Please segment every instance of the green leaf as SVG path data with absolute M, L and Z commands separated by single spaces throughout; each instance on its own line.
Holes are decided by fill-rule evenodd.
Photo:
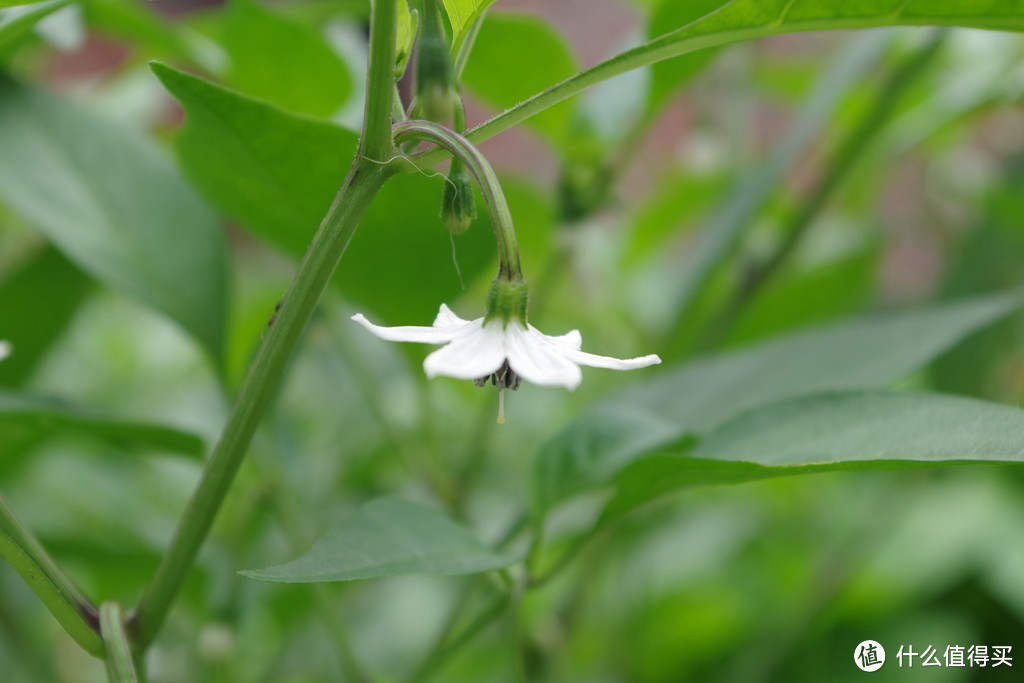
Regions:
M 297 256 L 303 254 L 339 187 L 355 155 L 358 137 L 355 133 L 329 122 L 291 114 L 154 61 L 150 68 L 170 93 L 180 101 L 186 112 L 186 120 L 175 141 L 175 148 L 184 172 L 212 203 L 259 236 Z
M 356 134 L 331 123 L 291 114 L 154 62 L 151 69 L 186 109 L 186 122 L 175 143 L 183 170 L 211 202 L 252 232 L 296 257 L 302 256 L 352 163 L 358 141 Z M 366 213 L 335 279 L 347 296 L 395 323 L 432 320 L 440 303 L 456 297 L 462 290 L 456 266 L 440 274 L 436 266 L 453 261 L 453 246 L 464 282 L 469 282 L 489 265 L 494 255 L 493 236 L 485 211 L 466 234 L 452 240 L 438 218 L 443 179 L 409 175 L 391 179 Z M 509 197 L 514 212 L 515 198 Z
M 642 454 L 663 446 L 677 438 L 680 432 L 676 424 L 663 418 L 624 407 L 609 407 L 594 409 L 572 422 L 569 428 L 563 430 L 543 444 L 535 461 L 534 476 L 534 495 L 541 508 L 545 508 L 575 493 L 587 490 L 598 484 L 609 481 L 625 466 Z
M 648 95 L 647 110 L 652 113 L 659 109 L 672 94 L 707 66 L 718 54 L 718 50 L 706 50 L 657 63 L 652 66 L 650 89 Z M 663 2 L 658 5 L 651 17 L 648 28 L 648 36 L 653 38 L 690 23 L 726 4 L 729 0 L 692 0 L 688 2 Z
M 469 31 L 473 25 L 483 14 L 489 6 L 493 4 L 496 0 L 442 0 L 453 31 L 452 42 L 452 55 L 457 55 Z
M 352 84 L 348 68 L 328 44 L 322 33 L 267 9 L 254 0 L 232 0 L 225 16 L 223 44 L 231 60 L 228 81 L 245 92 L 293 111 L 324 117 L 335 114 L 348 98 Z
M 247 577 L 258 580 L 291 583 L 302 583 L 355 580 L 414 574 L 451 575 L 478 573 L 507 567 L 518 560 L 513 556 L 499 554 L 486 547 L 468 530 L 435 511 L 417 504 L 393 498 L 379 498 L 367 504 L 321 539 L 303 556 L 287 564 L 260 570 L 248 570 L 240 573 Z
M 194 434 L 161 425 L 109 418 L 61 401 L 4 392 L 0 392 L 0 434 L 5 435 L 0 444 L 7 442 L 10 433 L 22 437 L 28 433 L 34 436 L 48 435 L 59 430 L 85 434 L 100 438 L 119 446 L 151 449 L 184 454 L 196 458 L 202 458 L 205 451 L 203 440 Z M 4 447 L 0 445 L 0 453 L 4 452 Z
M 1021 294 L 1015 293 L 979 298 L 937 308 L 829 325 L 780 338 L 752 347 L 702 359 L 662 371 L 654 379 L 638 384 L 569 424 L 542 448 L 534 468 L 535 501 L 542 510 L 578 492 L 606 484 L 609 472 L 658 448 L 650 434 L 654 423 L 663 445 L 692 433 L 702 434 L 748 409 L 787 398 L 816 392 L 877 387 L 897 380 L 921 367 L 970 333 L 996 321 L 1021 305 Z M 602 417 L 619 412 L 613 438 Z
M 551 85 L 558 80 L 572 75 L 578 68 L 565 40 L 550 24 L 540 18 L 523 15 L 489 13 L 484 19 L 463 72 L 463 82 L 466 88 L 487 103 L 501 109 L 510 107 Z M 549 109 L 533 119 L 530 123 L 557 142 L 567 137 L 572 119 L 572 108 L 568 104 Z
M 48 0 L 43 2 L 10 6 L 0 10 L 0 56 L 4 56 L 42 19 L 57 10 L 69 4 L 70 0 Z
M 30 374 L 44 356 L 53 342 L 60 336 L 91 289 L 90 279 L 56 250 L 47 246 L 0 283 L 0 309 L 3 313 L 3 335 L 18 352 L 0 363 L 0 386 L 20 385 Z
M 452 238 L 441 222 L 439 212 L 444 180 L 413 174 L 393 177 L 368 209 L 347 251 L 335 280 L 346 296 L 368 307 L 385 320 L 395 324 L 428 324 L 436 315 L 440 302 L 451 301 L 463 293 L 462 282 L 470 283 L 483 273 L 488 274 L 495 254 L 494 237 L 486 210 L 482 209 L 465 234 Z M 517 207 L 511 195 L 508 199 L 512 211 L 516 213 Z
M 0 77 L 0 197 L 12 211 L 35 225 L 73 261 L 100 280 L 166 313 L 202 342 L 216 359 L 221 357 L 226 303 L 225 243 L 216 218 L 178 174 L 173 162 L 139 132 L 78 108 L 51 95 Z
M 1018 408 L 949 395 L 872 392 L 844 392 L 791 399 L 759 408 L 728 422 L 713 432 L 689 455 L 657 455 L 633 463 L 616 478 L 617 492 L 605 511 L 605 519 L 611 519 L 667 493 L 698 485 L 740 483 L 769 478 L 838 470 L 889 470 L 969 464 L 1024 462 L 1024 413 Z

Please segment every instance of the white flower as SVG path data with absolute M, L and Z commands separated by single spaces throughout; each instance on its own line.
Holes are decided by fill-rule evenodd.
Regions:
M 581 365 L 619 370 L 637 369 L 660 363 L 657 354 L 630 359 L 619 359 L 581 352 L 581 334 L 575 330 L 558 337 L 546 336 L 528 323 L 525 327 L 516 318 L 505 324 L 496 317 L 484 324 L 484 318 L 468 321 L 459 318 L 443 303 L 432 327 L 407 326 L 397 327 L 383 327 L 372 324 L 360 313 L 351 318 L 380 338 L 392 341 L 446 344 L 425 358 L 424 369 L 428 377 L 432 378 L 440 375 L 473 380 L 481 385 L 489 378 L 500 388 L 517 388 L 519 377 L 540 386 L 560 386 L 573 391 L 582 381 Z
M 12 348 L 9 342 L 4 340 L 0 340 L 0 361 L 10 355 Z

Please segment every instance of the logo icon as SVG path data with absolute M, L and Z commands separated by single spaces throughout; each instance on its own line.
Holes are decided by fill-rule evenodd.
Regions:
M 881 644 L 873 640 L 865 640 L 856 646 L 854 654 L 854 659 L 856 664 L 862 671 L 873 672 L 881 668 L 885 661 L 885 651 Z

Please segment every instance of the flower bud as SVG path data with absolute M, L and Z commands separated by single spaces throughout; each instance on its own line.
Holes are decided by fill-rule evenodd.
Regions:
M 581 220 L 593 214 L 607 204 L 614 175 L 612 169 L 606 161 L 606 150 L 590 124 L 583 120 L 574 121 L 574 128 L 561 170 L 558 187 L 558 195 L 560 214 L 565 222 L 573 222 Z
M 452 64 L 448 46 L 442 27 L 437 0 L 424 0 L 423 7 L 424 16 L 421 25 L 416 57 L 416 69 L 415 94 L 413 102 L 414 116 L 438 122 L 447 122 L 453 115 L 458 97 L 455 86 Z
M 473 190 L 473 181 L 463 164 L 458 158 L 453 158 L 443 192 L 440 216 L 445 226 L 451 234 L 458 235 L 466 232 L 477 215 L 477 210 Z

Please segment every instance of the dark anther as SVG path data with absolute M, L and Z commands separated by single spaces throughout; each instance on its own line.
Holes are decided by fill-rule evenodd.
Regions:
M 504 389 L 517 390 L 520 384 L 520 378 L 510 367 L 506 360 L 499 369 L 490 375 L 474 379 L 474 384 L 479 387 L 484 387 L 489 380 L 493 385 L 499 389 Z

